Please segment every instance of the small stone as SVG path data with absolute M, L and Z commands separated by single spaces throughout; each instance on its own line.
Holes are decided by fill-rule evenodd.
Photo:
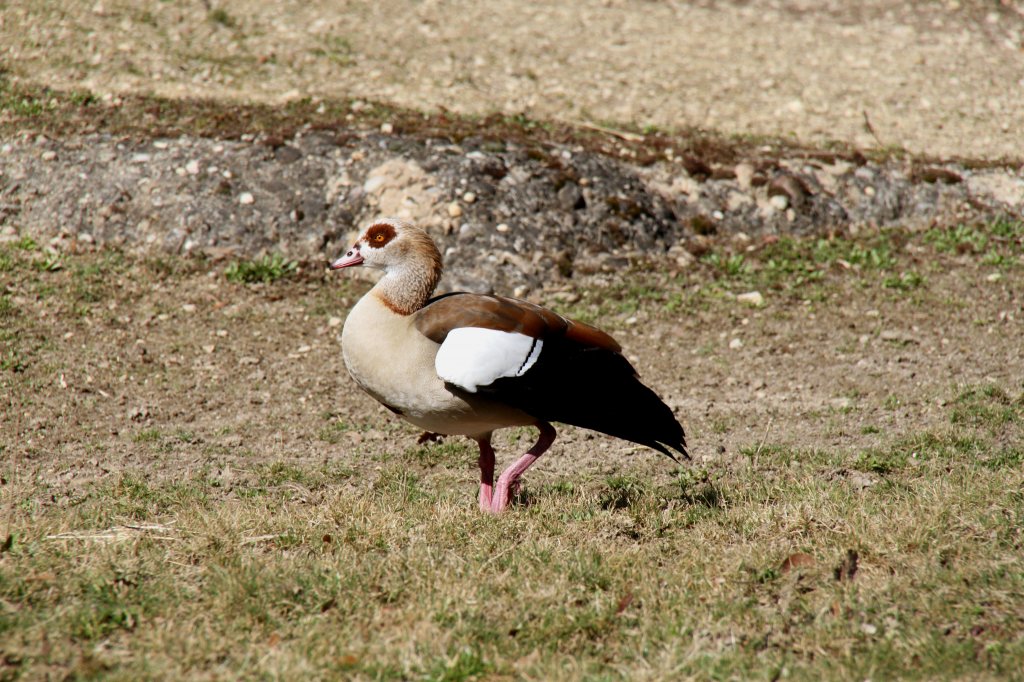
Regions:
M 43 161 L 51 161 L 56 160 L 57 156 L 56 151 L 48 150 L 42 153 L 41 157 Z
M 760 307 L 764 305 L 764 296 L 758 291 L 752 291 L 737 295 L 736 299 L 738 302 L 747 304 L 754 307 Z
M 769 197 L 769 202 L 772 207 L 780 211 L 783 211 L 787 209 L 789 205 L 789 200 L 787 196 L 780 194 Z
M 393 124 L 389 122 L 386 122 L 381 124 L 380 128 L 380 132 L 383 134 L 389 135 L 394 132 L 394 128 Z
M 505 233 L 509 232 L 510 228 L 508 224 L 504 223 L 499 223 L 495 228 L 497 232 L 501 233 Z
M 377 175 L 369 178 L 364 182 L 363 191 L 368 194 L 371 194 L 383 186 L 386 181 L 385 177 Z
M 182 305 L 182 310 L 187 313 L 191 313 L 195 312 L 197 308 L 195 304 L 187 303 Z
M 447 207 L 447 212 L 450 217 L 455 218 L 462 216 L 463 212 L 461 207 L 458 202 L 452 201 Z
M 328 328 L 336 328 L 341 325 L 343 321 L 340 317 L 333 316 L 329 318 L 328 323 Z
M 740 163 L 735 166 L 734 171 L 738 185 L 742 189 L 747 190 L 751 188 L 755 169 L 754 169 L 753 165 L 746 163 Z
M 297 350 L 298 353 L 307 353 L 312 350 L 311 346 L 307 345 L 301 345 Z
M 989 274 L 986 278 L 986 282 L 995 283 L 1001 281 L 1003 277 L 1002 273 L 997 272 Z
M 228 336 L 228 331 L 223 329 L 215 331 L 215 336 L 216 336 L 220 338 L 224 338 Z
M 472 192 L 467 192 L 463 194 L 462 199 L 465 203 L 470 204 L 474 203 L 476 200 L 476 194 Z
M 241 205 L 250 205 L 254 203 L 255 199 L 253 195 L 249 192 L 244 192 L 239 195 L 238 200 Z
M 696 257 L 684 248 L 674 247 L 669 252 L 669 256 L 674 256 L 675 264 L 681 268 L 688 268 L 696 262 Z
M 204 345 L 202 346 L 202 350 L 208 354 L 212 354 L 216 349 L 215 345 L 209 344 L 211 345 Z
M 185 167 L 186 172 L 191 175 L 197 175 L 200 171 L 200 165 L 198 161 L 192 160 L 187 163 Z
M 513 293 L 514 298 L 523 298 L 529 291 L 527 287 L 523 285 L 519 285 L 514 288 Z
M 729 348 L 734 350 L 741 349 L 744 345 L 741 339 L 737 338 L 733 338 L 729 344 Z
M 861 631 L 865 634 L 869 635 L 873 635 L 877 633 L 878 629 L 875 625 L 868 623 L 863 623 L 861 626 Z

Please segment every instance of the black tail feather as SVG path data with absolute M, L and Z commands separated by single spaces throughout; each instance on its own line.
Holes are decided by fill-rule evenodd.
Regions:
M 677 461 L 672 450 L 689 459 L 684 430 L 666 404 L 649 388 L 641 382 L 632 366 L 621 354 L 602 348 L 582 348 L 569 342 L 552 348 L 547 342 L 538 362 L 524 376 L 498 380 L 480 391 L 494 394 L 504 402 L 511 404 L 544 421 L 556 421 L 586 428 L 652 448 Z

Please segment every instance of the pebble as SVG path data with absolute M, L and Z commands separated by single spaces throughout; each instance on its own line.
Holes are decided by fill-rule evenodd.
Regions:
M 497 232 L 501 233 L 505 233 L 509 232 L 510 228 L 508 224 L 504 223 L 499 223 L 495 228 Z
M 462 199 L 465 203 L 470 204 L 474 203 L 477 197 L 476 197 L 475 193 L 471 192 L 466 192 L 462 197 Z
M 462 217 L 463 211 L 461 207 L 458 202 L 454 202 L 449 203 L 447 207 L 447 212 L 450 217 L 455 218 Z
M 187 303 L 182 305 L 182 310 L 187 313 L 191 313 L 195 312 L 197 308 L 195 304 Z
M 335 316 L 329 317 L 329 319 L 327 324 L 329 328 L 336 328 L 342 324 L 342 318 Z
M 311 346 L 307 345 L 301 345 L 297 350 L 298 353 L 307 353 L 312 350 Z
M 747 304 L 756 307 L 760 307 L 764 305 L 764 296 L 758 291 L 751 291 L 739 295 L 735 298 L 738 302 Z
M 47 150 L 41 155 L 42 161 L 52 161 L 57 159 L 57 153 L 52 150 Z
M 380 129 L 380 133 L 389 135 L 394 132 L 394 128 L 393 124 L 389 122 L 381 123 Z
M 789 205 L 789 199 L 784 195 L 774 195 L 768 199 L 772 207 L 780 211 L 783 211 L 787 209 Z
M 200 172 L 200 165 L 197 160 L 193 160 L 186 163 L 185 169 L 188 174 L 195 175 Z
M 989 274 L 986 278 L 986 282 L 995 283 L 1000 281 L 1003 279 L 1003 275 L 998 272 Z
M 202 346 L 202 350 L 208 354 L 212 354 L 216 349 L 216 346 L 211 344 L 212 345 L 204 345 Z
M 252 205 L 255 201 L 254 196 L 249 192 L 244 192 L 239 195 L 238 201 L 242 205 Z
M 741 339 L 737 338 L 733 338 L 729 344 L 729 348 L 735 350 L 742 348 L 744 344 Z
M 378 175 L 370 177 L 366 180 L 363 186 L 363 191 L 368 194 L 375 192 L 378 189 L 386 182 L 386 178 L 383 176 Z

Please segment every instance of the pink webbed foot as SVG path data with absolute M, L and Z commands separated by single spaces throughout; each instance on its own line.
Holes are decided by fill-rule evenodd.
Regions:
M 556 431 L 551 425 L 545 422 L 541 422 L 536 425 L 540 431 L 538 440 L 532 448 L 501 474 L 494 490 L 489 511 L 496 514 L 504 511 L 518 490 L 520 485 L 519 478 L 550 446 L 555 439 Z

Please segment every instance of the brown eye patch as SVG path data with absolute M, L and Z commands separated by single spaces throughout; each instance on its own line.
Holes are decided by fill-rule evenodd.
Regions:
M 377 224 L 370 227 L 366 233 L 366 242 L 368 246 L 375 248 L 379 248 L 384 246 L 396 237 L 396 232 L 395 228 L 387 224 Z

